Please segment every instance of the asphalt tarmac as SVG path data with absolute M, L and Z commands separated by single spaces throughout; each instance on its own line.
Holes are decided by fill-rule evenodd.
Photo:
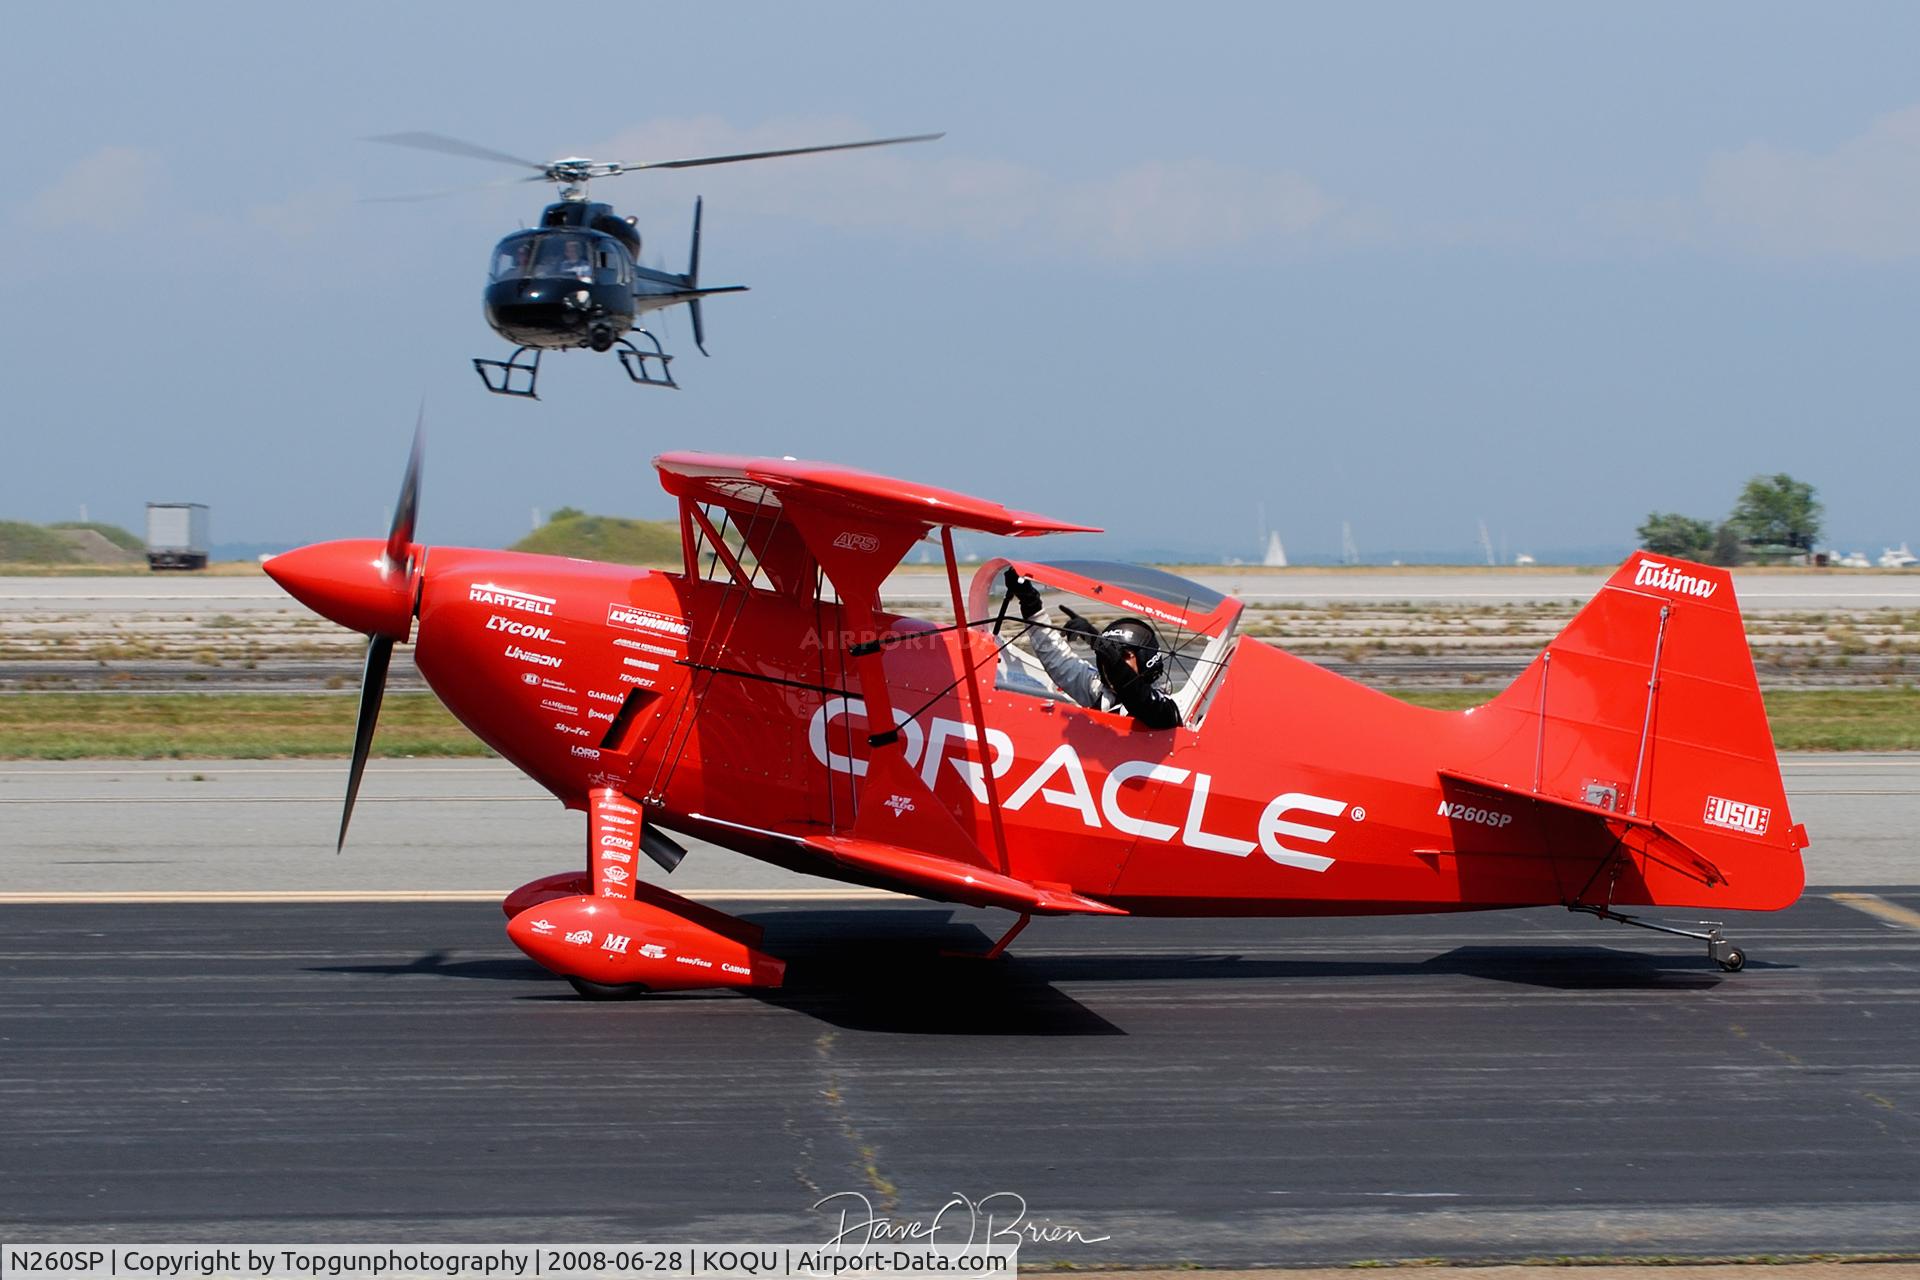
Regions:
M 0 906 L 0 1238 L 136 1241 L 821 1241 L 874 1215 L 928 1221 L 955 1197 L 1019 1196 L 1050 1239 L 1027 1244 L 1022 1263 L 1340 1264 L 1374 1259 L 1920 1252 L 1920 891 L 1885 889 L 1844 900 L 1818 893 L 1782 914 L 1728 922 L 1753 959 L 1741 974 L 1723 975 L 1688 943 L 1552 912 L 1354 921 L 1057 921 L 1035 926 L 1002 963 L 941 956 L 941 947 L 982 947 L 992 916 L 915 903 L 734 903 L 791 962 L 787 989 L 588 1004 L 517 954 L 488 903 Z M 1015 1201 L 988 1205 L 1005 1230 Z

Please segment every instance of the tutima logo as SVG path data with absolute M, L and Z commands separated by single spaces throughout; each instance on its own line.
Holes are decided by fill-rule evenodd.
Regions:
M 607 621 L 609 625 L 630 629 L 657 632 L 684 638 L 690 635 L 690 627 L 684 621 L 655 612 L 615 603 L 608 606 Z
M 879 549 L 879 539 L 875 535 L 851 531 L 843 531 L 834 538 L 832 545 L 836 548 L 864 553 L 873 553 Z
M 1749 803 L 1738 802 L 1715 796 L 1708 796 L 1703 821 L 1708 825 L 1756 836 L 1764 836 L 1770 824 L 1771 811 L 1767 808 Z
M 1681 595 L 1689 595 L 1704 599 L 1713 596 L 1718 584 L 1709 580 L 1688 574 L 1675 567 L 1644 558 L 1639 559 L 1634 586 L 1647 586 Z
M 556 600 L 550 598 L 499 586 L 491 583 L 474 583 L 469 587 L 469 598 L 471 602 L 547 616 L 552 616 Z

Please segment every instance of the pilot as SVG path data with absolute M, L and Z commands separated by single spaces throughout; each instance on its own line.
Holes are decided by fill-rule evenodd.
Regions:
M 1152 626 L 1139 618 L 1118 618 L 1096 633 L 1092 624 L 1063 606 L 1069 620 L 1064 629 L 1055 625 L 1032 582 L 1007 569 L 1005 579 L 1008 595 L 1018 603 L 1023 619 L 1032 624 L 1027 631 L 1029 647 L 1058 687 L 1082 706 L 1105 711 L 1125 711 L 1146 729 L 1173 728 L 1181 722 L 1180 712 L 1166 688 L 1165 659 Z M 1092 664 L 1075 656 L 1061 632 L 1085 636 L 1097 659 Z
M 580 242 L 570 238 L 563 243 L 561 260 L 552 263 L 551 269 L 554 275 L 576 278 L 584 281 L 592 278 L 591 265 Z

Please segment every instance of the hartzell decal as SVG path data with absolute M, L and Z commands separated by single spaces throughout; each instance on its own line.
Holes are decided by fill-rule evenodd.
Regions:
M 630 629 L 656 632 L 682 637 L 690 636 L 690 627 L 682 620 L 648 610 L 620 604 L 609 604 L 607 619 L 609 625 Z
M 564 646 L 566 641 L 552 635 L 550 628 L 522 622 L 497 614 L 490 616 L 486 626 L 487 630 L 498 631 L 536 641 L 547 642 Z
M 1111 768 L 1096 790 L 1074 745 L 1063 742 L 1012 790 L 1002 808 L 1015 812 L 1034 800 L 1074 811 L 1086 827 L 1097 830 L 1106 827 L 1137 838 L 1235 857 L 1245 857 L 1257 848 L 1276 864 L 1324 873 L 1336 859 L 1296 847 L 1288 841 L 1327 845 L 1337 834 L 1333 828 L 1293 819 L 1298 813 L 1330 818 L 1350 817 L 1348 802 L 1300 792 L 1276 794 L 1258 815 L 1249 838 L 1206 829 L 1211 775 L 1148 760 L 1123 761 Z M 978 731 L 970 724 L 934 717 L 923 732 L 910 716 L 899 722 L 907 764 L 918 765 L 922 781 L 931 789 L 939 780 L 944 759 L 984 806 L 988 802 L 982 762 L 966 758 L 965 744 L 979 742 Z M 831 750 L 828 725 L 844 715 L 865 716 L 865 706 L 859 699 L 829 698 L 810 719 L 808 739 L 814 758 L 832 772 L 864 777 L 868 763 Z M 1121 789 L 1135 779 L 1189 789 L 1184 825 L 1150 821 L 1128 811 Z M 1011 736 L 989 726 L 985 736 L 995 778 L 1011 773 L 1016 758 Z M 1349 820 L 1363 821 L 1362 810 L 1354 808 Z
M 469 598 L 471 602 L 547 616 L 552 616 L 556 599 L 487 583 L 475 583 L 469 587 Z
M 504 656 L 512 658 L 535 665 L 549 667 L 559 667 L 564 662 L 559 656 L 525 650 L 516 645 L 509 644 L 503 651 Z

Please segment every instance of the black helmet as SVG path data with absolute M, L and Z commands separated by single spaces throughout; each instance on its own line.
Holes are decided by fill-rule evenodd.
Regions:
M 1120 618 L 1108 623 L 1102 630 L 1094 647 L 1101 676 L 1111 689 L 1119 689 L 1142 677 L 1156 680 L 1162 662 L 1157 634 L 1149 623 L 1139 618 Z M 1127 652 L 1135 653 L 1139 668 L 1138 676 L 1125 665 L 1124 658 Z

